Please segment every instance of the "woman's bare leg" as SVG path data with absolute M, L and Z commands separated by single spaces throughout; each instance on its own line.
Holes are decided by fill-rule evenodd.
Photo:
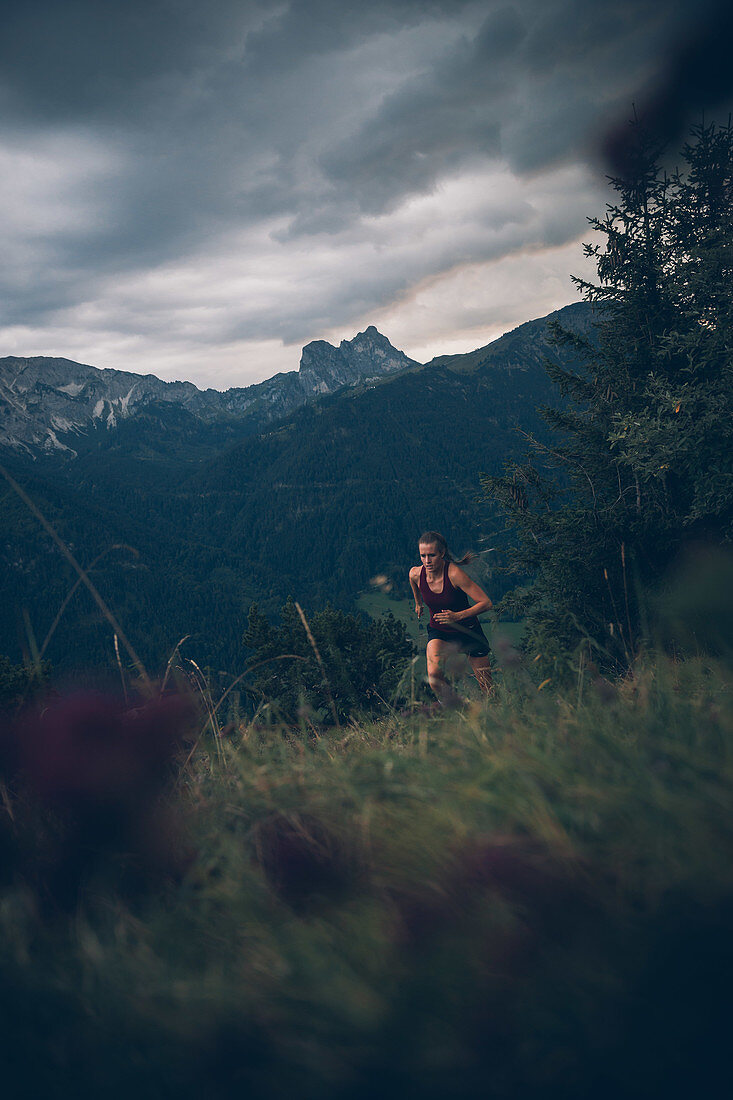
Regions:
M 491 694 L 493 690 L 493 683 L 491 669 L 488 655 L 483 657 L 469 657 L 473 672 L 480 687 L 482 692 L 487 696 Z
M 432 639 L 428 642 L 426 651 L 428 679 L 430 686 L 439 702 L 446 707 L 453 707 L 460 706 L 463 701 L 457 694 L 445 677 L 441 665 L 442 660 L 453 652 L 455 647 L 439 639 Z

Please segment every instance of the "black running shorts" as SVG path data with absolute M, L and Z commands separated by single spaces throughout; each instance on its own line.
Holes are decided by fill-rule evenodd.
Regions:
M 475 625 L 469 625 L 457 624 L 450 630 L 427 625 L 428 640 L 436 639 L 454 644 L 459 651 L 473 658 L 488 656 L 490 651 L 487 639 L 478 621 L 474 619 Z

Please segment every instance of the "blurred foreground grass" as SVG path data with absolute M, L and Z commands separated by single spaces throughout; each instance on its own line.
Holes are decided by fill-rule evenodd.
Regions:
M 5 786 L 2 843 L 10 868 L 0 891 L 0 953 L 3 987 L 0 1040 L 5 1096 L 288 1096 L 326 1098 L 387 1096 L 545 1098 L 712 1095 L 725 1086 L 733 952 L 733 713 L 728 666 L 695 659 L 677 663 L 660 658 L 617 688 L 586 677 L 567 697 L 537 690 L 520 668 L 505 670 L 496 699 L 459 714 L 399 716 L 329 731 L 248 725 L 180 749 L 169 785 L 142 805 L 136 795 L 103 830 L 85 802 L 83 828 L 69 825 L 56 801 L 37 809 L 42 797 L 13 782 Z

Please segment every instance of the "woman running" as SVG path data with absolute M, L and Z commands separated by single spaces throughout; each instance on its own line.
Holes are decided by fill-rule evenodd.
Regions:
M 445 706 L 458 706 L 462 701 L 447 681 L 442 668 L 444 659 L 459 652 L 467 656 L 480 687 L 486 695 L 491 690 L 492 682 L 489 659 L 489 646 L 477 616 L 492 607 L 491 600 L 478 584 L 469 577 L 451 557 L 444 537 L 434 530 L 423 534 L 419 541 L 419 553 L 422 565 L 411 568 L 409 578 L 415 601 L 415 612 L 420 619 L 425 603 L 431 611 L 428 627 L 427 662 L 428 681 L 439 702 Z

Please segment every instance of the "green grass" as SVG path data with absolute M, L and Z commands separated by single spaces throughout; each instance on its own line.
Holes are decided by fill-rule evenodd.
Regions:
M 367 1097 L 382 1095 L 535 1097 L 670 1096 L 678 1087 L 705 1095 L 720 1070 L 729 999 L 733 913 L 733 713 L 727 669 L 659 661 L 614 692 L 587 679 L 568 697 L 539 692 L 520 669 L 499 674 L 496 700 L 458 714 L 357 723 L 329 732 L 242 724 L 218 745 L 206 734 L 145 836 L 159 871 L 130 886 L 128 855 L 109 840 L 104 860 L 81 877 L 71 907 L 44 905 L 57 852 L 47 811 L 33 836 L 44 859 L 24 865 L 0 889 L 0 956 L 4 981 L 2 1039 L 7 1095 L 82 1095 Z M 7 792 L 3 842 L 12 850 L 34 810 L 25 798 Z

